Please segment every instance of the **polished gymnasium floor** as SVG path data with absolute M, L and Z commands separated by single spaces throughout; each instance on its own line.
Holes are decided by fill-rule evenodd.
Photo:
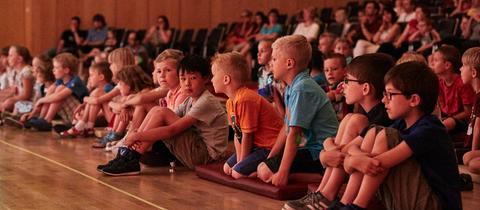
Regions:
M 179 167 L 174 173 L 169 173 L 169 167 L 142 167 L 142 176 L 118 177 L 106 177 L 96 171 L 96 164 L 108 162 L 114 155 L 90 148 L 93 139 L 82 139 L 60 140 L 50 133 L 42 133 L 22 130 L 6 126 L 0 126 L 0 209 L 103 209 L 233 209 L 251 210 L 260 209 L 281 209 L 283 202 L 206 181 L 199 178 L 193 172 Z M 475 184 L 474 191 L 462 193 L 464 209 L 469 210 L 480 209 L 480 184 Z

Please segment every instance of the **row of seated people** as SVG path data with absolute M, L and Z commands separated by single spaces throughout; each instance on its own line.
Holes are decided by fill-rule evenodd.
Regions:
M 312 57 L 312 49 L 306 37 L 292 34 L 273 41 L 262 41 L 259 46 L 258 60 L 263 66 L 259 72 L 258 87 L 250 88 L 248 61 L 241 54 L 233 52 L 215 55 L 210 65 L 203 57 L 192 55 L 184 56 L 181 51 L 170 49 L 163 51 L 155 60 L 155 71 L 151 77 L 135 64 L 134 53 L 128 48 L 119 48 L 108 54 L 108 62 L 97 62 L 90 67 L 87 86 L 77 75 L 79 60 L 70 53 L 60 53 L 51 61 L 45 56 L 36 56 L 30 68 L 31 57 L 27 48 L 13 45 L 2 55 L 0 80 L 2 85 L 0 110 L 6 123 L 42 131 L 52 130 L 52 122 L 57 114 L 70 128 L 53 127 L 60 138 L 92 136 L 96 119 L 101 115 L 111 123 L 111 130 L 100 141 L 93 143 L 93 147 L 117 151 L 117 156 L 109 162 L 97 166 L 99 172 L 112 176 L 140 174 L 140 157 L 152 148 L 190 168 L 220 160 L 226 157 L 229 124 L 234 131 L 235 154 L 227 158 L 223 172 L 237 179 L 243 177 L 254 177 L 277 186 L 287 185 L 289 174 L 296 172 L 322 173 L 324 177 L 317 190 L 303 198 L 285 203 L 285 209 L 325 208 L 329 206 L 334 209 L 365 209 L 377 191 L 387 209 L 413 209 L 419 206 L 424 209 L 461 209 L 460 187 L 461 181 L 450 136 L 459 133 L 467 134 L 473 150 L 464 155 L 464 162 L 472 172 L 479 173 L 478 130 L 476 119 L 478 107 L 478 76 L 480 48 L 471 48 L 462 55 L 452 46 L 441 46 L 428 64 L 422 54 L 408 53 L 395 63 L 392 57 L 383 53 L 366 54 L 354 58 L 347 64 L 346 58 L 340 54 L 325 54 L 322 74 L 316 73 L 315 80 L 307 69 L 314 60 L 323 61 L 323 57 Z M 228 98 L 225 109 L 212 92 L 225 94 Z M 337 198 L 339 190 L 346 176 L 350 177 L 344 195 Z M 351 105 L 356 105 L 352 112 Z

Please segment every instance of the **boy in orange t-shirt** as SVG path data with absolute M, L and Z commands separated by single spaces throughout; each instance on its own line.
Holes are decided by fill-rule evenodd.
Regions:
M 213 75 L 212 82 L 216 92 L 226 94 L 229 98 L 226 105 L 229 122 L 235 132 L 235 153 L 227 161 L 224 166 L 224 172 L 236 179 L 249 176 L 254 176 L 258 165 L 267 158 L 276 140 L 277 136 L 283 125 L 281 117 L 275 112 L 275 108 L 264 98 L 255 91 L 245 87 L 246 82 L 248 77 L 247 73 L 248 67 L 247 62 L 243 56 L 237 53 L 227 53 L 216 55 L 212 62 L 212 71 Z

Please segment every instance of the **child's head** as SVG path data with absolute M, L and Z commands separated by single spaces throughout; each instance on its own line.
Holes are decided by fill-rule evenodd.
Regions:
M 261 65 L 268 65 L 269 62 L 271 58 L 272 50 L 272 44 L 273 42 L 269 40 L 262 40 L 264 41 L 260 41 L 258 45 L 258 54 L 257 52 L 258 63 Z
M 461 72 L 461 77 L 464 84 L 472 84 L 473 79 L 478 79 L 479 77 L 478 73 L 480 73 L 480 47 L 474 47 L 469 49 L 463 54 L 462 59 L 462 67 L 460 68 Z
M 52 61 L 47 55 L 43 54 L 33 58 L 32 65 L 32 69 L 37 81 L 40 83 L 44 84 L 47 82 L 53 82 L 55 79 L 55 77 L 52 70 L 53 68 Z
M 420 32 L 420 33 L 425 34 L 429 32 L 433 29 L 433 24 L 431 20 L 427 19 L 423 19 L 418 22 L 417 27 Z
M 171 49 L 167 49 L 158 55 L 154 62 L 154 66 L 155 68 L 153 72 L 154 78 L 160 86 L 165 85 L 171 89 L 178 87 L 179 83 L 178 72 L 177 70 L 180 62 L 184 57 L 183 52 L 179 50 Z
M 203 92 L 206 88 L 206 84 L 209 83 L 211 75 L 210 66 L 208 62 L 203 58 L 199 56 L 195 55 L 189 55 L 182 59 L 179 66 L 179 75 L 181 87 L 184 92 L 188 94 L 194 98 L 198 98 Z
M 68 75 L 72 76 L 76 74 L 78 69 L 79 63 L 78 59 L 72 54 L 70 53 L 63 53 L 59 54 L 53 58 L 53 72 L 55 76 L 56 79 L 64 79 L 64 77 Z
M 226 87 L 230 86 L 231 87 L 237 86 L 239 87 L 246 83 L 248 79 L 248 65 L 246 59 L 240 54 L 236 52 L 230 52 L 232 53 L 217 54 L 212 60 L 212 74 L 213 76 L 211 80 L 216 93 L 225 93 Z
M 347 12 L 346 8 L 342 7 L 335 10 L 334 16 L 335 22 L 342 24 L 344 24 L 348 19 L 347 20 L 348 16 L 347 18 Z
M 118 86 L 122 96 L 126 96 L 132 94 L 137 93 L 147 88 L 153 88 L 153 82 L 150 76 L 145 73 L 139 66 L 133 65 L 127 65 L 120 70 L 117 75 L 118 82 Z
M 320 35 L 319 39 L 318 50 L 320 50 L 323 54 L 327 54 L 332 52 L 333 50 L 333 45 L 336 38 L 336 35 L 331 33 L 324 33 Z
M 352 56 L 353 54 L 353 50 L 350 43 L 347 39 L 343 38 L 339 38 L 335 40 L 334 45 L 334 53 L 342 54 L 343 56 L 348 57 Z
M 278 39 L 272 44 L 272 63 L 274 78 L 285 81 L 287 75 L 297 75 L 299 71 L 306 69 L 311 59 L 311 46 L 305 37 L 301 35 L 288 35 L 290 36 L 285 36 Z
M 93 87 L 97 87 L 102 83 L 110 83 L 112 78 L 112 73 L 107 62 L 101 62 L 97 63 L 93 63 L 89 69 L 89 85 L 90 83 Z
M 416 53 L 418 52 L 408 51 L 410 52 L 406 52 L 397 60 L 396 65 L 407 62 L 415 61 L 420 62 L 427 64 L 427 62 L 425 58 L 422 54 Z
M 437 76 L 432 72 L 426 64 L 419 62 L 406 62 L 393 67 L 385 76 L 384 83 L 385 81 L 385 90 L 383 100 L 390 119 L 398 119 L 405 118 L 410 113 L 415 110 L 419 111 L 424 114 L 428 114 L 432 113 L 436 106 L 439 89 Z
M 30 53 L 28 49 L 25 47 L 17 45 L 14 45 L 10 47 L 8 53 L 8 60 L 9 66 L 14 67 L 21 65 L 26 65 L 31 63 L 32 58 Z
M 134 65 L 135 63 L 135 57 L 133 51 L 129 48 L 124 48 L 118 48 L 112 51 L 108 56 L 108 61 L 110 64 L 110 68 L 113 74 L 113 79 L 115 82 L 116 78 L 116 75 L 124 66 L 129 65 Z
M 374 99 L 380 101 L 383 95 L 384 85 L 383 81 L 385 75 L 394 64 L 393 58 L 389 55 L 381 53 L 376 53 L 372 54 L 368 54 L 356 57 L 347 66 L 347 75 L 345 78 L 345 87 L 344 91 L 347 104 L 359 103 L 368 96 L 370 96 Z
M 442 45 L 435 53 L 434 52 L 432 58 L 433 56 L 432 62 L 430 66 L 434 72 L 438 75 L 440 75 L 450 71 L 453 72 L 458 73 L 459 69 L 461 65 L 461 59 L 460 52 L 455 47 L 448 45 Z
M 346 74 L 346 60 L 344 56 L 340 54 L 334 53 L 333 54 L 329 54 L 325 56 L 324 61 L 324 69 L 325 77 L 330 85 L 334 85 L 340 83 L 344 78 Z
M 415 10 L 415 19 L 418 21 L 426 19 L 429 15 L 429 11 L 426 7 L 422 6 L 417 6 Z

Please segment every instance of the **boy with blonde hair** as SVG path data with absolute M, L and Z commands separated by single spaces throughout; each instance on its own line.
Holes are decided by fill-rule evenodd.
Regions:
M 307 67 L 311 57 L 311 47 L 306 38 L 300 35 L 284 36 L 273 43 L 272 63 L 274 78 L 284 81 L 287 85 L 284 97 L 285 105 L 285 110 L 284 125 L 279 134 L 276 142 L 267 159 L 258 166 L 257 172 L 260 179 L 266 182 L 270 182 L 276 186 L 287 185 L 289 174 L 293 172 L 322 172 L 323 168 L 318 160 L 320 150 L 323 148 L 322 144 L 325 139 L 329 137 L 334 137 L 338 128 L 338 121 L 332 106 L 325 93 L 308 74 Z
M 78 59 L 70 53 L 61 53 L 53 58 L 53 72 L 56 80 L 54 93 L 41 98 L 37 101 L 35 106 L 46 105 L 48 104 L 48 111 L 44 118 L 32 118 L 26 122 L 25 127 L 33 127 L 40 131 L 50 131 L 52 127 L 51 122 L 57 113 L 62 117 L 64 123 L 71 124 L 73 119 L 73 115 L 76 108 L 78 106 L 83 102 L 83 98 L 89 94 L 88 90 L 85 85 L 77 75 L 77 71 L 79 64 Z
M 248 65 L 246 60 L 240 53 L 228 53 L 224 54 L 217 54 L 212 61 L 212 82 L 216 92 L 226 94 L 229 98 L 226 104 L 229 123 L 235 133 L 234 137 L 235 153 L 227 161 L 224 165 L 224 172 L 236 179 L 254 174 L 258 165 L 267 158 L 269 152 L 273 146 L 279 132 L 283 125 L 281 117 L 275 113 L 275 108 L 268 101 L 253 90 L 249 89 L 245 86 L 248 78 Z
M 472 112 L 470 116 L 470 122 L 467 131 L 467 133 L 469 140 L 472 144 L 472 150 L 466 153 L 463 157 L 463 162 L 467 167 L 469 171 L 473 173 L 480 174 L 480 149 L 479 145 L 480 137 L 480 121 L 478 119 L 480 112 L 480 79 L 479 75 L 480 71 L 480 47 L 474 47 L 467 50 L 462 57 L 462 61 L 463 65 L 461 69 L 461 77 L 464 84 L 467 84 L 472 86 L 475 92 L 475 97 L 473 105 Z

